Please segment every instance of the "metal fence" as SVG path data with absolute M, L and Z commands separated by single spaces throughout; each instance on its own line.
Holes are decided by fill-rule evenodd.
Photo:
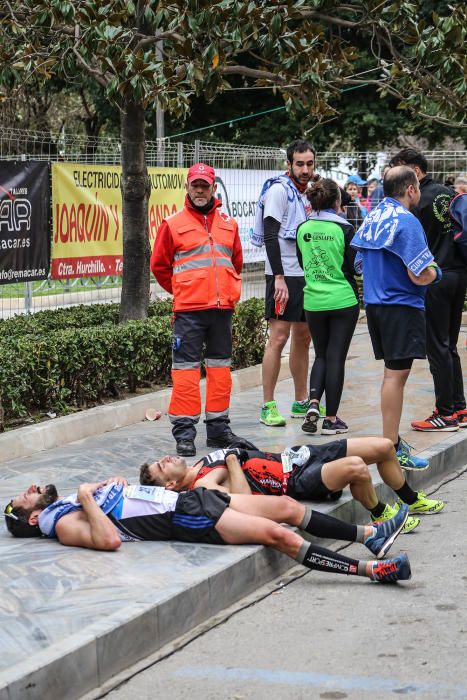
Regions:
M 259 183 L 271 174 L 285 170 L 285 149 L 198 141 L 185 143 L 163 139 L 146 141 L 146 160 L 148 166 L 187 167 L 198 161 L 208 162 L 217 170 L 229 171 L 229 182 L 233 184 L 237 199 L 229 203 L 229 211 L 234 217 L 241 216 L 244 230 L 254 225 L 254 205 L 259 192 Z M 121 165 L 121 143 L 115 138 L 87 138 L 81 135 L 64 133 L 54 140 L 49 133 L 32 132 L 0 127 L 0 160 L 41 160 L 51 162 L 71 162 L 101 165 Z M 48 280 L 32 283 L 0 285 L 0 317 L 50 308 L 85 303 L 104 303 L 120 300 L 121 277 L 100 277 L 65 280 Z M 344 184 L 350 174 L 358 173 L 364 178 L 379 177 L 382 166 L 391 158 L 389 152 L 350 152 L 337 150 L 317 153 L 317 171 Z M 429 175 L 443 182 L 447 177 L 467 172 L 467 151 L 425 151 L 429 166 Z M 243 298 L 264 296 L 264 263 L 250 254 L 243 275 Z M 152 280 L 151 291 L 152 297 L 164 297 L 164 291 Z

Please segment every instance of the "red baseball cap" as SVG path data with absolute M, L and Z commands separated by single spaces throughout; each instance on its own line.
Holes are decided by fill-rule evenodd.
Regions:
M 206 164 L 202 163 L 197 163 L 189 168 L 187 178 L 188 184 L 195 180 L 200 179 L 206 182 L 211 185 L 215 182 L 215 173 L 214 169 L 210 166 Z

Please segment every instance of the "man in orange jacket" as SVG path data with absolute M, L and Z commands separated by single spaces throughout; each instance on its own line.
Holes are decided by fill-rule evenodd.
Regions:
M 221 203 L 216 197 L 215 170 L 208 165 L 198 162 L 189 169 L 187 179 L 187 194 L 183 209 L 163 221 L 158 230 L 151 259 L 151 269 L 158 283 L 174 297 L 173 353 L 172 373 L 173 385 L 169 414 L 178 455 L 191 456 L 197 454 L 194 441 L 201 410 L 200 383 L 200 365 L 202 349 L 205 343 L 206 389 L 205 419 L 207 434 L 207 447 L 225 447 L 238 438 L 230 430 L 228 417 L 231 387 L 230 369 L 232 344 L 231 331 L 233 310 L 241 292 L 242 249 L 236 221 L 219 210 Z

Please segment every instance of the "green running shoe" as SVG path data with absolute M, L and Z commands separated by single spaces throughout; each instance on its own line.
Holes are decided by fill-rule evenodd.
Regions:
M 310 406 L 310 401 L 302 402 L 294 401 L 291 408 L 291 418 L 305 419 L 308 410 Z M 319 418 L 324 418 L 326 415 L 326 406 L 321 404 L 319 406 Z
M 276 427 L 286 426 L 286 421 L 284 417 L 279 413 L 276 402 L 274 400 L 264 404 L 261 409 L 260 422 L 266 425 Z
M 418 497 L 414 504 L 409 505 L 409 512 L 419 514 L 434 514 L 440 512 L 444 508 L 445 504 L 443 501 L 432 499 L 427 498 L 425 493 L 423 491 L 419 491 L 417 494 Z M 397 508 L 398 504 L 395 504 Z
M 386 504 L 385 508 L 382 514 L 377 517 L 371 516 L 372 522 L 380 522 L 388 520 L 392 518 L 396 514 L 399 509 L 399 504 L 397 501 L 393 508 L 390 505 Z M 409 516 L 406 521 L 401 531 L 402 534 L 407 534 L 411 532 L 420 525 L 420 518 L 416 517 Z M 410 506 L 409 511 L 410 513 Z
M 304 419 L 306 415 L 310 405 L 309 400 L 305 401 L 294 401 L 291 407 L 291 414 L 290 414 L 292 418 L 299 418 Z

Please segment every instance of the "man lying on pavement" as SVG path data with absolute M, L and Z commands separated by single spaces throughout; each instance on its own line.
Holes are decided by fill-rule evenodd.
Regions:
M 150 485 L 163 486 L 169 490 L 184 491 L 199 487 L 212 488 L 230 493 L 281 495 L 286 494 L 298 500 L 334 500 L 340 497 L 344 488 L 349 485 L 353 497 L 369 510 L 373 521 L 378 522 L 392 518 L 404 501 L 409 507 L 409 514 L 431 514 L 439 512 L 445 506 L 442 501 L 427 498 L 423 492 L 416 492 L 408 484 L 391 441 L 384 438 L 368 437 L 336 440 L 325 444 L 296 446 L 285 449 L 282 453 L 264 452 L 245 440 L 229 448 L 212 452 L 189 466 L 183 458 L 165 456 L 151 463 L 144 463 L 140 469 L 140 483 Z M 376 463 L 381 478 L 399 497 L 394 506 L 379 501 L 375 491 L 368 465 Z M 420 518 L 411 516 L 407 519 L 403 532 L 410 532 L 420 524 Z
M 375 581 L 391 583 L 411 578 L 410 565 L 406 553 L 391 559 L 377 561 L 384 556 L 403 527 L 408 515 L 408 507 L 404 505 L 392 519 L 378 524 L 352 525 L 315 511 L 287 496 L 276 497 L 233 494 L 202 488 L 180 494 L 160 487 L 128 486 L 124 477 L 113 477 L 98 483 L 84 483 L 78 489 L 77 494 L 60 498 L 55 485 L 39 486 L 33 485 L 10 501 L 4 511 L 7 529 L 16 537 L 55 537 L 64 545 L 111 551 L 118 550 L 122 542 L 149 540 L 178 540 L 183 542 L 217 544 L 263 544 L 287 555 L 310 569 L 367 577 Z M 279 523 L 287 523 L 315 536 L 363 543 L 377 560 L 364 561 L 350 558 L 306 541 L 301 535 Z

